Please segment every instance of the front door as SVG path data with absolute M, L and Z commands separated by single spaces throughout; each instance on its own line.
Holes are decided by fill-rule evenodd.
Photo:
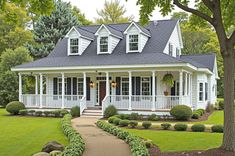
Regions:
M 100 81 L 99 84 L 99 104 L 101 107 L 102 103 L 102 102 L 106 95 L 106 82 L 104 81 Z

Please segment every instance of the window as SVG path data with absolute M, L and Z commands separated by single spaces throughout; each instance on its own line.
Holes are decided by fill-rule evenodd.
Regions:
M 129 78 L 122 77 L 121 80 L 121 89 L 122 91 L 121 90 L 122 95 L 129 95 Z
M 169 44 L 169 55 L 172 56 L 173 54 L 173 46 L 170 42 Z
M 75 39 L 70 39 L 70 54 L 78 54 L 79 52 L 79 39 L 77 38 L 73 38 Z
M 199 83 L 199 101 L 203 101 L 204 88 L 203 83 Z
M 179 50 L 180 49 L 176 48 L 176 57 L 180 56 L 179 55 Z
M 208 100 L 208 83 L 205 83 L 205 100 Z
M 83 78 L 78 78 L 77 81 L 77 95 L 83 95 Z
M 141 90 L 142 94 L 140 95 L 150 95 L 150 91 L 151 87 L 150 82 L 150 77 L 142 77 L 141 80 Z
M 58 95 L 62 95 L 62 78 L 58 78 L 58 85 L 57 83 L 58 87 Z M 67 95 L 67 88 L 66 90 L 67 86 L 67 78 L 63 79 L 65 80 L 65 95 Z
M 129 51 L 138 51 L 138 35 L 129 35 Z
M 108 52 L 108 37 L 100 37 L 100 51 L 101 53 L 105 53 Z

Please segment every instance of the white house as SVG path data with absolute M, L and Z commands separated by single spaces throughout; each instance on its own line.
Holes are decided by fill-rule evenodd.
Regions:
M 12 71 L 19 71 L 19 100 L 23 102 L 28 108 L 71 108 L 72 106 L 79 105 L 82 113 L 87 109 L 95 109 L 99 108 L 103 111 L 109 105 L 114 105 L 119 111 L 124 113 L 137 112 L 144 114 L 162 114 L 168 112 L 173 106 L 181 104 L 190 106 L 192 109 L 205 108 L 208 103 L 215 103 L 217 86 L 216 81 L 218 77 L 216 59 L 215 54 L 181 55 L 181 51 L 183 46 L 179 22 L 175 20 L 160 20 L 151 22 L 147 26 L 143 27 L 134 22 L 130 23 L 86 26 L 76 26 L 72 28 L 62 40 L 58 42 L 54 50 L 50 53 L 48 57 L 44 58 L 12 68 Z M 22 75 L 35 75 L 36 84 L 35 94 L 26 94 L 22 93 Z M 173 88 L 162 83 L 162 79 L 165 74 L 172 74 L 174 81 Z

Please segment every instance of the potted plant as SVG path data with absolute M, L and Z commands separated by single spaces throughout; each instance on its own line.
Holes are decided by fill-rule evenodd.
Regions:
M 166 85 L 170 87 L 173 87 L 174 85 L 174 79 L 172 74 L 168 73 L 164 75 L 162 79 L 162 82 Z M 169 94 L 167 90 L 165 92 L 164 90 L 164 95 L 167 96 L 169 95 L 167 94 Z

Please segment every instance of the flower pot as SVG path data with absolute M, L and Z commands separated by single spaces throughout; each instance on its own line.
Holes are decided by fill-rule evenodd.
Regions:
M 169 92 L 168 94 L 168 91 L 164 91 L 164 95 L 167 96 L 168 96 Z

